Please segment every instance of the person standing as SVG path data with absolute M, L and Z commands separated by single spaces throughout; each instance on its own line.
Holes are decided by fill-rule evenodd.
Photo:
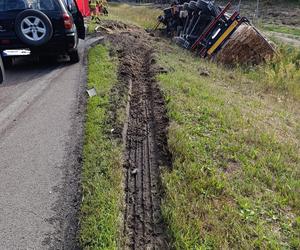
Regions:
M 108 14 L 108 4 L 107 0 L 102 0 L 102 12 L 106 17 Z
M 97 0 L 96 1 L 96 16 L 98 17 L 100 15 L 101 11 L 101 1 Z
M 92 20 L 95 19 L 96 15 L 96 5 L 95 1 L 91 0 L 89 0 L 89 6 L 91 13 Z

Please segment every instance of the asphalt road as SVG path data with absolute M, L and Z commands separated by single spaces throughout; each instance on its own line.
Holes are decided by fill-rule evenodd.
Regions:
M 72 65 L 67 63 L 47 62 L 36 63 L 29 60 L 19 60 L 13 68 L 7 71 L 7 81 L 0 86 L 0 249 L 8 250 L 29 249 L 76 249 L 77 215 L 80 197 L 79 179 L 80 173 L 83 124 L 85 79 L 86 72 L 83 60 L 78 64 Z M 86 48 L 97 39 L 90 39 L 80 44 L 81 58 L 85 54 Z

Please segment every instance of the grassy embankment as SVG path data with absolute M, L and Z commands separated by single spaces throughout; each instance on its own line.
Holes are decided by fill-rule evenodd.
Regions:
M 109 17 L 103 16 L 101 16 L 101 19 L 108 20 L 113 20 L 122 21 L 126 20 L 126 23 L 130 24 L 149 28 L 153 28 L 156 24 L 157 22 L 155 17 L 161 15 L 161 11 L 158 9 L 153 7 L 145 8 L 145 5 L 133 5 L 114 3 L 110 3 L 108 9 L 109 13 Z M 89 32 L 93 32 L 97 24 L 93 22 L 92 21 L 89 25 L 88 30 Z M 130 18 L 127 18 L 128 13 L 130 16 Z
M 97 96 L 89 98 L 87 106 L 87 116 L 84 148 L 83 157 L 83 174 L 82 178 L 83 200 L 81 210 L 81 225 L 80 240 L 84 249 L 117 249 L 122 217 L 120 213 L 122 205 L 123 190 L 122 185 L 122 147 L 118 141 L 111 139 L 111 129 L 108 119 L 107 111 L 110 105 L 109 100 L 110 90 L 117 81 L 117 59 L 109 57 L 109 50 L 107 46 L 99 45 L 89 51 L 89 62 L 88 85 L 89 89 L 93 87 L 97 90 Z
M 157 57 L 160 64 L 170 70 L 167 74 L 159 75 L 158 79 L 164 92 L 171 121 L 169 132 L 169 146 L 173 156 L 173 171 L 163 173 L 163 181 L 166 195 L 163 204 L 163 211 L 175 249 L 300 249 L 300 139 L 300 79 L 299 68 L 300 50 L 284 47 L 280 49 L 279 58 L 264 65 L 250 68 L 238 67 L 234 69 L 227 69 L 222 66 L 194 57 L 188 52 L 171 45 L 166 51 L 160 43 L 157 47 Z M 123 21 L 144 25 L 153 16 L 152 9 L 145 8 L 144 12 L 135 11 L 125 5 L 116 5 L 110 9 L 112 13 L 122 12 Z M 209 76 L 201 76 L 199 72 L 204 69 L 209 71 Z
M 277 100 L 267 94 L 259 94 L 254 86 L 254 82 L 238 71 L 228 71 L 216 65 L 200 61 L 185 52 L 179 51 L 175 54 L 159 54 L 160 62 L 166 67 L 171 67 L 175 71 L 158 77 L 166 97 L 171 124 L 169 131 L 169 145 L 174 160 L 173 171 L 164 175 L 163 181 L 166 188 L 166 199 L 163 206 L 163 210 L 177 249 L 298 249 L 300 245 L 299 239 L 300 227 L 300 199 L 299 195 L 300 181 L 300 126 L 299 103 Z M 209 68 L 210 77 L 199 77 L 199 67 Z

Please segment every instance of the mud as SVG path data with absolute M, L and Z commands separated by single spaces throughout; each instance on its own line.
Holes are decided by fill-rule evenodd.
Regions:
M 167 146 L 167 129 L 169 121 L 166 114 L 166 110 L 163 96 L 155 79 L 155 75 L 159 68 L 155 66 L 154 53 L 150 36 L 145 32 L 133 26 L 124 26 L 110 21 L 101 24 L 104 29 L 109 27 L 110 31 L 107 35 L 110 42 L 115 48 L 113 53 L 117 53 L 119 60 L 119 83 L 115 89 L 113 89 L 114 103 L 120 105 L 124 99 L 124 95 L 128 95 L 126 108 L 126 121 L 122 131 L 118 128 L 118 135 L 123 137 L 125 147 L 124 174 L 125 199 L 124 218 L 124 238 L 123 249 L 169 249 L 168 240 L 166 233 L 166 227 L 163 220 L 160 207 L 163 194 L 163 188 L 161 182 L 161 172 L 162 168 L 171 168 L 171 158 Z M 115 122 L 118 118 L 113 116 Z

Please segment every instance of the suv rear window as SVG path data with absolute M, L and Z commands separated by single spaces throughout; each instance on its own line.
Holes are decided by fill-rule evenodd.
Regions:
M 30 9 L 47 10 L 57 10 L 59 7 L 56 1 L 57 0 L 0 0 L 0 12 L 14 10 Z

